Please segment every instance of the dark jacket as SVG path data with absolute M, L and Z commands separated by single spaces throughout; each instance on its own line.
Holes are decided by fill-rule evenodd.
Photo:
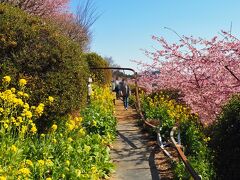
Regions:
M 122 84 L 121 89 L 122 96 L 127 97 L 129 96 L 131 92 L 130 91 L 130 87 L 126 84 Z

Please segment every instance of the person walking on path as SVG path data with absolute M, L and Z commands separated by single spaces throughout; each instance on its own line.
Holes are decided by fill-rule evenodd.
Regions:
M 92 87 L 91 82 L 92 84 L 92 79 L 93 78 L 89 77 L 87 87 L 87 103 L 90 104 L 90 102 L 92 91 Z
M 128 107 L 128 99 L 131 94 L 131 91 L 129 85 L 128 85 L 126 80 L 124 78 L 122 81 L 121 92 L 121 94 L 123 98 L 124 107 L 127 111 Z
M 118 76 L 115 81 L 115 89 L 116 95 L 116 99 L 119 99 L 120 97 L 120 81 L 118 80 Z
M 113 103 L 115 106 L 116 102 L 116 97 L 115 84 L 115 80 L 110 81 L 112 82 L 111 86 L 111 90 L 113 97 Z

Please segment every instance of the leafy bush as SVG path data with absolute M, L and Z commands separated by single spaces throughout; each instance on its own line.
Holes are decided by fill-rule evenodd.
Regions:
M 240 95 L 236 95 L 223 107 L 222 112 L 219 116 L 216 123 L 212 125 L 211 129 L 212 131 L 211 146 L 214 152 L 215 160 L 214 160 L 216 168 L 218 179 L 238 179 L 240 176 L 239 168 L 240 170 L 240 145 L 239 141 L 240 137 Z
M 91 72 L 93 79 L 93 81 L 98 83 L 99 84 L 106 84 L 111 82 L 112 78 L 112 72 L 111 70 L 97 69 L 92 69 Z M 88 53 L 84 55 L 86 56 L 85 57 L 87 62 L 90 68 L 108 67 L 109 67 L 109 63 L 103 58 L 97 54 L 95 53 Z
M 88 67 L 87 63 L 83 60 L 81 47 L 63 35 L 61 33 L 56 27 L 52 25 L 46 20 L 42 20 L 36 17 L 31 16 L 19 9 L 0 3 L 0 20 L 1 24 L 0 29 L 0 54 L 1 76 L 7 75 L 11 75 L 13 79 L 18 79 L 22 77 L 26 78 L 29 83 L 27 87 L 32 95 L 32 98 L 30 103 L 35 104 L 45 98 L 50 94 L 55 98 L 55 103 L 54 107 L 43 115 L 41 119 L 47 119 L 49 121 L 58 115 L 63 115 L 72 111 L 80 109 L 85 103 L 87 81 Z

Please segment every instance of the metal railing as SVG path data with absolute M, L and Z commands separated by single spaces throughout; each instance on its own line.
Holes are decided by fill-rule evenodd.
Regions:
M 175 149 L 177 150 L 179 156 L 183 162 L 186 168 L 186 169 L 189 173 L 194 179 L 195 180 L 201 180 L 202 178 L 201 176 L 197 174 L 197 173 L 191 165 L 188 160 L 181 148 L 181 142 L 180 129 L 179 129 L 175 126 L 174 126 L 171 131 L 170 134 L 170 138 L 173 144 Z M 166 144 L 163 143 L 161 133 L 160 134 L 161 129 L 154 125 L 148 122 L 143 115 L 142 112 L 139 112 L 140 116 L 143 121 L 145 125 L 153 129 L 156 129 L 157 137 L 157 142 L 159 146 L 163 151 L 165 155 L 167 155 L 172 161 L 173 159 L 173 158 L 171 154 L 165 149 L 166 145 Z M 174 136 L 177 132 L 177 142 L 174 137 Z
M 145 125 L 151 128 L 156 130 L 157 136 L 157 142 L 158 146 L 162 149 L 160 150 L 163 150 L 164 154 L 167 155 L 170 159 L 174 159 L 173 158 L 169 152 L 165 149 L 166 145 L 166 144 L 163 143 L 162 138 L 160 131 L 161 131 L 160 128 L 159 128 L 156 126 L 148 122 L 143 115 L 142 112 L 139 112 L 140 116 L 143 121 Z
M 171 131 L 170 133 L 170 137 L 172 142 L 178 153 L 178 154 L 183 162 L 187 170 L 190 174 L 195 180 L 200 180 L 202 179 L 200 175 L 198 175 L 196 171 L 193 168 L 189 162 L 187 158 L 181 148 L 182 147 L 180 143 L 181 143 L 180 140 L 180 130 L 175 126 L 174 126 Z M 178 129 L 178 144 L 176 141 L 174 137 L 174 134 L 176 134 L 176 132 Z

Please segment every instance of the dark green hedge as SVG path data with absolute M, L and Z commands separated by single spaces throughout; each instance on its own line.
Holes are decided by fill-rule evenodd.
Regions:
M 211 146 L 214 152 L 215 157 L 215 161 L 214 161 L 216 169 L 217 175 L 217 179 L 239 179 L 240 175 L 240 170 L 239 172 L 240 166 L 240 95 L 235 95 L 229 102 L 229 103 L 224 106 L 221 114 L 218 118 L 217 123 L 211 127 L 212 138 L 211 142 Z
M 31 91 L 32 103 L 36 104 L 50 95 L 54 97 L 56 100 L 54 105 L 45 117 L 49 119 L 49 115 L 57 117 L 56 116 L 78 110 L 85 104 L 87 94 L 86 89 L 89 70 L 88 65 L 84 59 L 82 53 L 82 48 L 59 31 L 56 26 L 52 25 L 47 20 L 43 20 L 29 15 L 19 9 L 0 3 L 0 66 L 0 76 L 9 75 L 17 79 L 24 76 L 28 81 L 28 88 Z

